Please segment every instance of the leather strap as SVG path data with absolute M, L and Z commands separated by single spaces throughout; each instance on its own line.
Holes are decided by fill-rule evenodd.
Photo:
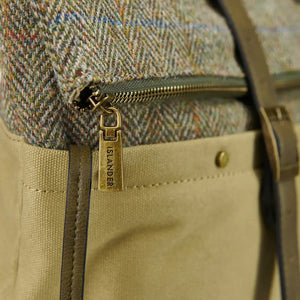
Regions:
M 87 239 L 90 194 L 91 180 L 91 152 L 89 147 L 85 147 L 71 146 L 69 153 L 69 167 L 68 190 L 66 204 L 65 219 L 64 238 L 62 262 L 60 300 L 78 300 L 83 299 L 84 277 Z
M 280 268 L 282 299 L 289 300 L 296 300 L 300 299 L 300 282 L 298 244 L 297 215 L 297 199 L 294 178 L 298 173 L 299 168 L 298 164 L 297 141 L 292 122 L 285 107 L 279 104 L 263 51 L 251 21 L 247 14 L 245 9 L 240 0 L 218 0 L 218 1 L 236 40 L 237 49 L 241 57 L 242 64 L 249 82 L 250 90 L 260 117 L 262 128 L 268 159 L 266 163 L 266 168 L 271 168 L 272 172 L 274 201 L 276 230 L 277 249 Z
M 282 299 L 288 300 L 293 299 L 297 300 L 300 299 L 300 286 L 299 265 L 298 250 L 297 227 L 297 199 L 294 179 L 281 181 L 274 187 L 277 188 L 276 211 L 276 225 L 277 247 L 278 256 L 280 269 L 281 285 Z

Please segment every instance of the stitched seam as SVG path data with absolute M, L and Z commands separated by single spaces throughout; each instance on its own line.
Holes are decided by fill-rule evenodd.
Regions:
M 183 184 L 200 181 L 214 179 L 216 179 L 224 177 L 231 177 L 245 174 L 246 173 L 261 171 L 261 168 L 256 168 L 254 169 L 237 172 L 229 172 L 220 174 L 205 176 L 192 178 L 182 179 L 172 181 L 168 182 L 161 182 L 145 185 L 141 185 L 129 186 L 125 187 L 125 190 L 135 189 L 139 189 L 152 188 L 163 186 L 178 184 Z M 66 191 L 54 190 L 44 190 L 35 188 L 30 186 L 23 183 L 23 186 L 27 189 L 34 192 L 45 193 L 66 193 Z M 92 189 L 94 191 L 98 191 L 97 187 Z
M 177 180 L 169 182 L 156 183 L 154 184 L 144 185 L 136 186 L 138 185 L 125 187 L 125 189 L 139 189 L 157 187 L 170 185 L 177 184 L 182 184 L 200 181 L 214 179 L 216 179 L 224 177 L 231 177 L 239 175 L 241 175 L 252 172 L 260 171 L 262 169 L 258 168 L 254 168 L 254 169 L 244 171 L 236 172 L 232 172 L 222 173 L 214 175 L 202 176 L 203 177 L 192 178 Z
M 82 161 L 81 152 L 79 155 L 79 169 L 78 188 L 78 195 L 76 205 L 76 210 L 75 227 L 75 231 L 73 248 L 72 261 L 72 268 L 71 287 L 71 300 L 73 297 L 73 289 L 75 273 L 75 265 L 76 247 L 76 240 L 78 232 L 78 225 L 79 207 L 80 190 L 81 182 L 81 175 Z
M 34 188 L 30 186 L 25 184 L 24 182 L 23 185 L 26 189 L 34 192 L 44 193 L 48 194 L 46 193 L 61 193 L 65 194 L 67 193 L 66 191 L 54 190 L 45 190 Z

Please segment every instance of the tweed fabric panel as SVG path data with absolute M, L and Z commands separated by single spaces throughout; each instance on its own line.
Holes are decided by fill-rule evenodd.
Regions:
M 11 131 L 23 135 L 29 143 L 48 148 L 64 149 L 71 143 L 97 146 L 99 114 L 77 112 L 68 103 L 71 91 L 94 79 L 109 83 L 125 80 L 182 75 L 206 75 L 243 76 L 234 56 L 234 46 L 231 34 L 224 20 L 204 0 L 200 0 L 96 1 L 89 0 L 37 1 L 5 0 L 0 2 L 1 12 L 0 22 L 1 64 L 4 81 L 1 100 L 1 116 L 6 122 Z M 125 145 L 143 144 L 233 133 L 251 128 L 249 120 L 251 113 L 240 113 L 248 110 L 242 104 L 225 102 L 217 105 L 207 101 L 199 103 L 193 99 L 184 103 L 173 101 L 164 104 L 133 105 L 121 108 L 124 121 Z M 300 7 L 292 1 L 278 0 L 269 0 L 263 1 L 245 0 L 266 52 L 270 69 L 274 73 L 300 69 L 300 18 Z M 147 124 L 142 118 L 146 112 L 152 116 Z M 218 127 L 205 119 L 218 120 Z M 216 114 L 204 117 L 200 112 L 200 107 L 202 112 Z M 233 121 L 226 118 L 231 115 L 235 116 Z M 152 124 L 160 124 L 160 130 Z M 185 115 L 177 109 L 184 110 Z M 129 133 L 135 126 L 139 126 Z
M 242 76 L 241 70 L 235 60 L 233 39 L 224 19 L 209 7 L 206 0 L 126 1 L 63 0 L 65 1 L 55 1 L 46 9 L 40 5 L 36 7 L 43 16 L 40 26 L 45 33 L 45 41 L 52 60 L 52 64 L 58 79 L 58 83 L 64 97 L 68 100 L 73 90 L 91 81 L 100 81 L 104 83 L 111 83 L 123 80 L 139 79 L 153 77 L 166 77 L 180 75 L 205 75 Z M 293 69 L 300 69 L 300 54 L 294 50 L 300 46 L 300 5 L 284 0 L 253 1 L 246 0 L 247 5 L 267 54 L 271 53 L 268 63 L 272 73 L 278 73 Z
M 254 22 L 266 55 L 266 58 L 271 72 L 283 71 L 295 67 L 299 70 L 300 56 L 299 48 L 300 38 L 300 5 L 291 0 L 267 0 L 263 1 L 259 0 L 243 0 L 250 16 Z M 273 27 L 269 25 L 273 23 Z
M 7 123 L 8 127 L 15 133 L 23 135 L 29 143 L 51 148 L 56 148 L 57 140 L 61 147 L 65 147 L 65 133 L 62 129 L 64 126 L 64 111 L 67 109 L 60 99 L 60 94 L 54 74 L 50 57 L 46 49 L 46 45 L 43 41 L 43 32 L 39 26 L 41 15 L 36 13 L 34 5 L 35 1 L 0 1 L 1 9 L 1 52 L 2 74 L 4 79 L 5 93 L 4 98 L 1 99 L 1 115 Z

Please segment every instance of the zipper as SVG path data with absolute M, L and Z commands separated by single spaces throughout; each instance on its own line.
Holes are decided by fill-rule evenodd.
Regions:
M 211 76 L 187 76 L 164 79 L 158 78 L 139 80 L 126 81 L 114 84 L 105 84 L 98 82 L 92 82 L 74 91 L 71 97 L 71 102 L 78 110 L 85 111 L 89 110 L 93 111 L 100 110 L 99 156 L 99 163 L 98 186 L 99 190 L 104 191 L 119 191 L 123 189 L 123 168 L 122 155 L 121 116 L 119 110 L 114 106 L 117 104 L 127 104 L 141 102 L 160 101 L 175 97 L 181 98 L 188 95 L 197 94 L 208 97 L 215 97 L 217 96 L 238 98 L 246 95 L 248 92 L 247 84 L 244 78 Z M 291 72 L 273 76 L 274 83 L 277 90 L 287 89 L 300 87 L 300 72 Z M 116 125 L 111 127 L 105 126 L 105 117 L 110 114 L 115 114 Z
M 126 81 L 113 84 L 105 84 L 98 82 L 90 83 L 74 91 L 71 97 L 70 102 L 78 109 L 82 111 L 93 110 L 100 108 L 104 108 L 110 105 L 143 102 L 147 102 L 159 100 L 166 100 L 173 97 L 180 97 L 196 93 L 205 96 L 215 97 L 217 96 L 238 98 L 246 95 L 248 92 L 247 84 L 244 78 L 234 77 L 206 76 L 184 76 L 164 79 L 158 78 Z M 287 72 L 289 73 L 279 74 L 273 76 L 275 87 L 278 90 L 300 87 L 300 72 Z

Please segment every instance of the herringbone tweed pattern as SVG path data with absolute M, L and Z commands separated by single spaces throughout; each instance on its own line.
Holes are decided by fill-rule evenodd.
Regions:
M 64 149 L 71 143 L 97 146 L 98 114 L 76 112 L 68 103 L 71 92 L 90 81 L 99 80 L 106 84 L 125 80 L 184 75 L 208 75 L 243 76 L 235 59 L 233 41 L 225 21 L 203 0 L 105 0 L 101 1 L 89 0 L 42 0 L 38 1 L 12 0 L 2 0 L 0 4 L 1 11 L 0 24 L 0 53 L 2 76 L 1 116 L 13 132 L 23 135 L 28 142 L 43 147 Z M 124 145 L 145 144 L 220 135 L 238 132 L 252 128 L 253 124 L 251 114 L 246 106 L 232 100 L 221 102 L 204 100 L 200 98 L 182 102 L 174 100 L 164 103 L 139 104 L 121 107 L 124 123 Z M 291 1 L 281 0 L 244 0 L 246 5 L 255 24 L 267 56 L 270 69 L 274 73 L 300 69 L 300 6 Z

